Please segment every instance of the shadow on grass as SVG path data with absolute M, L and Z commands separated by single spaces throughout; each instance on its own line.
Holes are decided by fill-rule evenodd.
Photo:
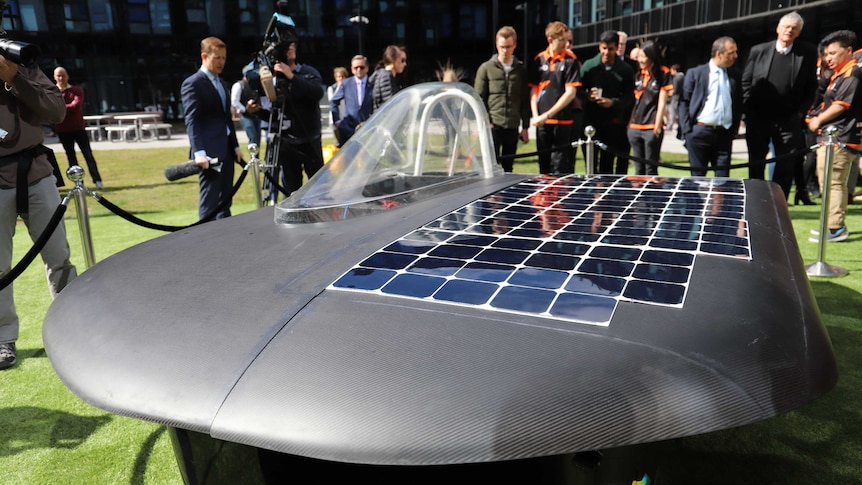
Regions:
M 60 411 L 28 406 L 17 407 L 0 409 L 0 427 L 3 431 L 0 435 L 0 457 L 11 456 L 24 451 L 42 448 L 48 449 L 65 448 L 69 449 L 77 447 L 85 441 L 102 426 L 106 424 L 111 420 L 111 416 L 80 416 Z
M 165 433 L 167 428 L 164 426 L 160 426 L 149 435 L 142 445 L 135 459 L 130 485 L 143 485 L 145 482 L 146 471 L 148 462 L 157 442 L 161 435 Z

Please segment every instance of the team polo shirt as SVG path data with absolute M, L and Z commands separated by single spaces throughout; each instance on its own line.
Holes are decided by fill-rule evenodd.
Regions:
M 655 126 L 655 120 L 658 107 L 659 95 L 661 91 L 671 91 L 673 87 L 672 77 L 668 68 L 664 66 L 660 66 L 660 73 L 657 78 L 653 76 L 651 71 L 647 69 L 641 69 L 635 81 L 635 105 L 631 117 L 629 127 L 634 129 L 643 130 L 652 130 Z
M 857 91 L 862 88 L 862 68 L 858 67 L 857 61 L 852 58 L 836 69 L 824 94 L 822 103 L 808 114 L 812 118 L 827 109 L 834 103 L 839 104 L 846 109 L 836 118 L 825 123 L 823 127 L 830 126 L 835 126 L 839 131 L 837 138 L 839 142 L 843 143 L 853 148 L 859 149 L 862 145 L 860 141 L 860 133 L 856 123 L 862 121 L 862 92 L 857 97 Z M 822 142 L 827 141 L 828 137 L 822 134 L 817 139 Z
M 580 75 L 580 63 L 575 54 L 567 49 L 558 54 L 554 54 L 549 48 L 535 56 L 530 85 L 537 100 L 539 115 L 549 110 L 565 92 L 566 87 L 571 86 L 577 88 L 581 86 Z M 554 116 L 546 121 L 546 124 L 573 124 L 574 113 L 573 102 L 568 105 Z

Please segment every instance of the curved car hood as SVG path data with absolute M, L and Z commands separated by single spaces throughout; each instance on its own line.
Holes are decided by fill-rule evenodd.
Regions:
M 427 298 L 400 298 L 377 291 L 351 291 L 332 287 L 334 282 L 390 243 L 459 208 L 523 180 L 524 176 L 508 175 L 478 182 L 439 197 L 376 215 L 328 223 L 275 225 L 269 208 L 154 239 L 104 260 L 75 279 L 52 304 L 44 324 L 44 340 L 50 359 L 67 386 L 89 403 L 109 411 L 210 434 L 217 438 L 303 456 L 356 463 L 425 465 L 517 459 L 680 437 L 753 422 L 797 407 L 828 391 L 838 378 L 834 358 L 796 248 L 783 199 L 770 184 L 746 180 L 746 213 L 751 259 L 698 253 L 689 278 L 684 304 L 652 305 L 621 298 L 607 324 L 587 324 L 541 315 L 493 310 L 486 305 L 447 305 Z

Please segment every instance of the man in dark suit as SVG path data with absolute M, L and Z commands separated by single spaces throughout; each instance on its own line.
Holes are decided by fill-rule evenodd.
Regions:
M 742 112 L 741 107 L 741 76 L 738 70 L 731 69 L 738 55 L 736 42 L 730 37 L 720 37 L 713 42 L 711 53 L 712 57 L 709 62 L 692 69 L 686 74 L 679 110 L 680 127 L 685 137 L 693 176 L 706 176 L 706 169 L 712 167 L 715 171 L 715 176 L 728 177 L 732 142 L 738 130 Z
M 201 41 L 201 53 L 202 65 L 199 71 L 184 80 L 181 89 L 181 94 L 185 115 L 185 121 L 194 161 L 204 169 L 199 176 L 200 195 L 199 208 L 199 217 L 203 219 L 217 210 L 223 203 L 227 204 L 215 214 L 214 218 L 218 219 L 230 216 L 230 208 L 234 171 L 234 162 L 238 162 L 241 155 L 229 107 L 230 87 L 224 80 L 219 77 L 224 67 L 226 58 L 226 45 L 217 37 L 208 37 Z M 220 166 L 211 166 L 212 159 L 218 159 Z
M 367 58 L 361 55 L 355 55 L 351 61 L 352 76 L 342 81 L 341 87 L 337 91 L 330 101 L 330 107 L 336 129 L 335 134 L 340 147 L 354 134 L 357 125 L 370 117 L 372 109 L 371 87 L 368 83 L 368 63 Z M 342 99 L 344 103 L 344 114 L 339 108 Z
M 796 40 L 803 27 L 803 19 L 797 12 L 791 12 L 780 19 L 777 28 L 777 40 L 755 45 L 748 56 L 742 78 L 743 104 L 746 122 L 746 138 L 750 162 L 758 164 L 749 166 L 749 179 L 764 179 L 764 164 L 759 162 L 765 161 L 771 141 L 777 157 L 805 147 L 803 127 L 805 113 L 812 105 L 816 89 L 816 72 L 817 52 L 815 46 Z M 772 180 L 780 185 L 787 198 L 794 178 L 798 177 L 805 194 L 797 192 L 797 201 L 811 202 L 804 184 L 803 166 L 804 154 L 789 160 L 784 160 L 776 163 Z

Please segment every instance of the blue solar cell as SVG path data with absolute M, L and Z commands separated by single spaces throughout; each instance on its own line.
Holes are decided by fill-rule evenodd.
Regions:
M 457 245 L 448 243 L 439 246 L 430 252 L 428 255 L 445 258 L 452 258 L 466 260 L 471 259 L 483 249 L 482 247 Z
M 711 243 L 705 243 L 701 246 L 700 250 L 705 253 L 728 256 L 750 257 L 750 250 L 746 247 L 734 246 Z
M 360 266 L 368 268 L 401 269 L 403 269 L 417 259 L 416 256 L 385 252 L 381 252 L 373 255 L 368 258 L 361 263 Z
M 624 261 L 635 261 L 640 258 L 642 251 L 639 249 L 631 247 L 607 246 L 596 246 L 589 252 L 589 256 L 595 258 L 600 258 Z
M 572 243 L 557 241 L 549 241 L 541 245 L 540 252 L 545 253 L 549 253 L 573 255 L 585 255 L 590 248 L 590 245 L 584 244 Z
M 569 275 L 568 272 L 526 267 L 518 270 L 508 279 L 508 284 L 537 288 L 556 289 L 562 287 Z
M 529 252 L 513 250 L 505 250 L 490 248 L 481 252 L 475 259 L 479 261 L 513 264 L 518 264 L 523 262 L 530 254 Z
M 625 277 L 630 275 L 634 267 L 633 263 L 629 262 L 591 258 L 583 260 L 581 264 L 577 269 L 581 272 L 600 275 Z
M 674 239 L 654 238 L 649 242 L 649 246 L 666 249 L 671 249 L 683 251 L 693 251 L 697 250 L 698 245 L 697 241 Z
M 449 244 L 457 244 L 471 246 L 486 247 L 491 245 L 498 240 L 496 237 L 471 234 L 457 234 L 448 241 Z
M 459 280 L 449 280 L 433 295 L 434 300 L 439 300 L 465 304 L 480 305 L 487 303 L 497 290 L 499 286 L 495 284 L 475 281 Z
M 531 255 L 524 264 L 524 265 L 532 267 L 563 270 L 566 271 L 572 271 L 580 260 L 580 258 L 573 256 L 557 254 L 541 253 Z
M 623 296 L 635 300 L 644 301 L 661 304 L 675 305 L 683 302 L 686 287 L 682 285 L 671 284 L 652 281 L 634 280 L 629 282 L 624 291 Z
M 515 266 L 480 262 L 471 262 L 464 266 L 456 275 L 457 278 L 491 282 L 504 282 L 515 270 Z
M 582 294 L 560 294 L 549 311 L 554 317 L 587 323 L 600 324 L 608 324 L 612 317 L 617 304 L 617 300 L 613 298 Z
M 426 257 L 418 260 L 412 265 L 407 268 L 408 272 L 440 276 L 450 276 L 454 274 L 464 266 L 465 261 L 461 260 L 430 257 Z
M 694 255 L 690 253 L 648 250 L 644 252 L 641 258 L 642 261 L 668 265 L 685 266 L 689 266 L 693 264 L 694 259 Z
M 408 254 L 423 254 L 436 247 L 436 243 L 423 241 L 399 240 L 394 242 L 385 248 L 384 251 L 407 253 Z
M 666 266 L 654 263 L 648 263 L 646 264 L 638 264 L 635 269 L 632 275 L 635 278 L 656 281 L 675 283 L 686 283 L 689 278 L 689 269 L 677 266 Z
M 425 298 L 430 296 L 446 282 L 445 278 L 413 274 L 399 274 L 387 284 L 382 287 L 381 291 L 388 294 L 419 298 Z
M 509 237 L 511 238 L 500 238 L 495 243 L 489 246 L 504 249 L 515 249 L 528 251 L 533 250 L 540 246 L 542 244 L 542 240 Z
M 543 313 L 547 311 L 556 296 L 555 291 L 515 286 L 503 286 L 490 303 L 491 307 L 533 314 Z
M 353 268 L 335 282 L 333 286 L 340 288 L 366 290 L 370 291 L 379 289 L 394 277 L 397 273 L 393 271 L 359 268 Z
M 616 277 L 586 274 L 574 274 L 566 284 L 564 288 L 566 291 L 580 293 L 599 295 L 619 296 L 626 283 L 625 279 Z

